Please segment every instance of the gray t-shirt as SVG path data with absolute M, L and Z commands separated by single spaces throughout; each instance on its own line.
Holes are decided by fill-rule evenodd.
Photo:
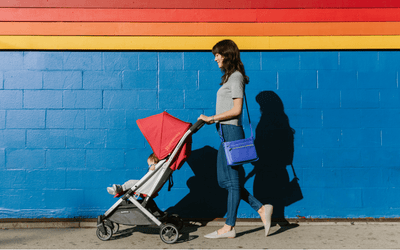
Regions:
M 227 82 L 223 84 L 220 88 L 217 93 L 216 110 L 216 114 L 220 114 L 230 110 L 233 108 L 233 99 L 238 98 L 243 98 L 244 86 L 244 76 L 238 71 L 234 71 L 236 72 L 232 73 Z M 239 126 L 241 125 L 241 115 L 238 117 L 223 121 L 219 122 L 222 124 L 229 124 Z

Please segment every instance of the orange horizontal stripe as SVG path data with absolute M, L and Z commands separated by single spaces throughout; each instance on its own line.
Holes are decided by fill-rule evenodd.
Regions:
M 76 22 L 254 22 L 302 22 L 395 22 L 400 21 L 400 8 L 349 9 L 82 9 L 60 8 L 0 8 L 0 21 L 20 21 L 43 22 Z
M 0 7 L 22 7 L 26 8 L 39 7 L 43 7 L 86 8 L 368 8 L 379 7 L 383 8 L 392 7 L 400 7 L 400 2 L 397 0 L 352 0 L 351 1 L 325 0 L 267 0 L 231 0 L 227 1 L 221 0 L 218 1 L 214 0 L 139 0 L 132 1 L 120 0 L 63 0 L 6 0 L 0 1 Z
M 114 23 L 81 23 L 59 22 L 3 22 L 0 26 L 0 35 L 32 35 L 55 36 L 63 35 L 66 36 L 318 36 L 341 36 L 364 35 L 400 35 L 400 22 L 358 22 L 336 23 Z

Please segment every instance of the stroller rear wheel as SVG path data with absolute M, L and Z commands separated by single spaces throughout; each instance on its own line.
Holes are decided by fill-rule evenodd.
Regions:
M 160 231 L 160 237 L 163 242 L 169 244 L 175 243 L 177 240 L 179 236 L 179 232 L 175 225 L 169 223 L 161 226 Z
M 109 240 L 112 237 L 113 231 L 110 226 L 106 225 L 104 225 L 104 226 L 106 233 L 105 235 L 99 228 L 97 228 L 96 233 L 97 236 L 100 240 L 105 241 Z

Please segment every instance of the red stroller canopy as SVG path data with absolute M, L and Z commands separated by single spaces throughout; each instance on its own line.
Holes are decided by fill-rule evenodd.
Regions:
M 165 112 L 142 119 L 137 120 L 138 127 L 147 140 L 156 156 L 160 159 L 163 159 L 169 155 L 175 148 L 180 140 L 183 136 L 189 129 L 191 125 L 190 123 L 184 122 L 176 118 L 164 111 Z M 183 165 L 185 159 L 189 156 L 191 149 L 191 136 L 189 135 L 185 143 L 180 150 L 176 156 L 177 162 L 171 165 L 171 169 L 175 170 L 179 168 Z

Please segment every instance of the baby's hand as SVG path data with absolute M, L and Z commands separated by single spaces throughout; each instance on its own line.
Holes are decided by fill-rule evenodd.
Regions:
M 151 165 L 150 170 L 153 171 L 155 170 L 155 165 L 153 165 L 155 164 Z

